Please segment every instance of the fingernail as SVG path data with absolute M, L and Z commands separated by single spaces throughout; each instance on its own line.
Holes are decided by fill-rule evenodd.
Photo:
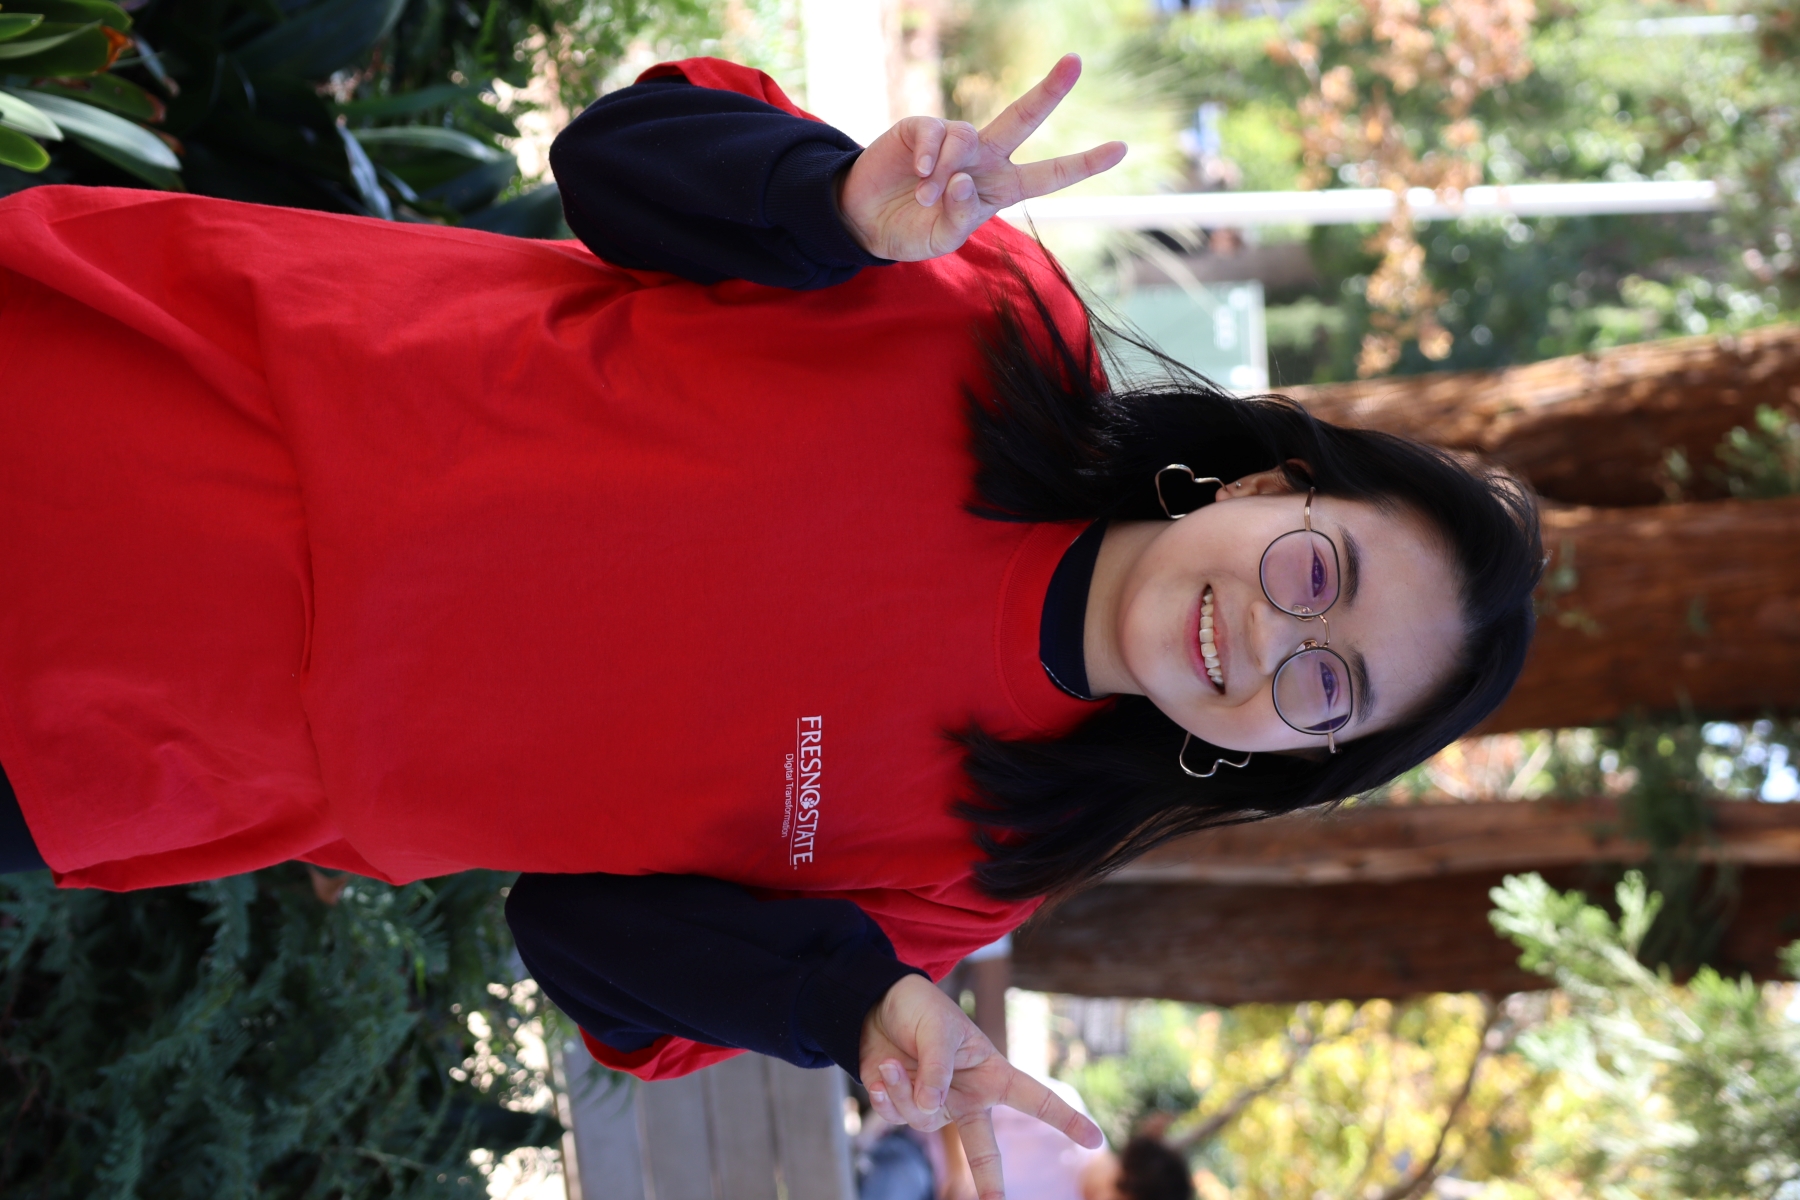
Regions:
M 917 171 L 920 175 L 929 175 L 934 165 L 934 157 L 930 155 L 925 155 L 918 160 Z
M 877 1087 L 870 1089 L 870 1097 L 873 1102 L 879 1104 L 885 1104 L 888 1098 L 885 1090 Z
M 922 1105 L 928 1111 L 935 1111 L 943 1105 L 944 1095 L 939 1089 L 924 1089 Z
M 880 1072 L 884 1079 L 891 1085 L 900 1082 L 902 1074 L 899 1068 L 891 1063 L 884 1063 L 880 1068 Z
M 961 179 L 951 185 L 951 197 L 957 201 L 966 201 L 974 194 L 975 188 L 971 179 Z
M 917 193 L 918 201 L 922 207 L 930 207 L 935 204 L 940 194 L 940 187 L 936 184 L 926 184 L 921 186 Z

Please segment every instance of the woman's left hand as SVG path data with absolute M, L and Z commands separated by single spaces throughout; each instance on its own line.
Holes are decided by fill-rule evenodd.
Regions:
M 998 1103 L 1032 1115 L 1090 1149 L 1104 1144 L 1099 1129 L 1039 1081 L 1011 1066 L 961 1009 L 931 982 L 915 974 L 897 981 L 865 1018 L 860 1049 L 861 1077 L 876 1112 L 888 1122 L 930 1131 L 955 1122 L 980 1200 L 1003 1200 L 1004 1191 L 1001 1162 L 990 1111 Z
M 1035 131 L 1073 87 L 1082 70 L 1078 55 L 1065 55 L 1041 82 L 979 131 L 969 124 L 928 117 L 907 117 L 874 141 L 857 159 L 840 182 L 839 205 L 848 229 L 863 249 L 879 257 L 915 262 L 952 252 L 998 210 L 1028 198 L 1053 192 L 1114 167 L 1126 154 L 1126 145 L 1116 140 L 1080 153 L 1018 166 L 1009 157 Z

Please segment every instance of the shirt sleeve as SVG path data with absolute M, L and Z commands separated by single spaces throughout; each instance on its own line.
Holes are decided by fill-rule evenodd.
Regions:
M 837 208 L 835 177 L 860 155 L 862 147 L 838 130 L 737 91 L 696 85 L 678 74 L 649 79 L 611 93 L 591 105 L 554 140 L 550 157 L 570 228 L 599 258 L 622 267 L 667 271 L 704 284 L 736 279 L 793 289 L 814 289 L 844 282 L 866 267 L 890 262 L 867 253 L 851 237 Z
M 738 885 L 698 876 L 523 874 L 512 888 L 505 911 L 522 959 L 541 988 L 592 1039 L 627 1061 L 669 1037 L 714 1046 L 756 1051 L 809 1068 L 837 1064 L 856 1076 L 862 1023 L 867 1013 L 902 976 L 925 973 L 898 960 L 887 936 L 854 902 L 838 899 L 760 899 Z

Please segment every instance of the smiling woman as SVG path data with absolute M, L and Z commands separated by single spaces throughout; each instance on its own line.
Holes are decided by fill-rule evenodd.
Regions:
M 1093 384 L 1087 355 L 1052 336 L 1047 356 L 1008 318 L 988 354 L 995 395 L 972 410 L 984 511 L 1018 520 L 1088 518 L 1102 534 L 1084 577 L 1078 671 L 1045 658 L 1064 690 L 1112 701 L 1060 739 L 1003 740 L 973 727 L 962 734 L 977 794 L 963 805 L 988 856 L 975 873 L 997 895 L 1042 895 L 1066 890 L 1114 869 L 1163 840 L 1197 829 L 1337 801 L 1396 777 L 1470 729 L 1503 700 L 1522 667 L 1534 621 L 1530 600 L 1543 560 L 1532 497 L 1508 475 L 1392 435 L 1325 424 L 1283 397 L 1237 398 L 1169 363 L 1166 378 L 1135 390 Z M 1094 320 L 1101 338 L 1130 336 Z
M 1118 163 L 1122 145 L 1016 166 L 1010 156 L 1076 83 L 1073 55 L 985 129 L 910 117 L 865 148 L 800 112 L 765 75 L 712 59 L 666 64 L 588 108 L 551 153 L 576 246 L 135 191 L 38 188 L 0 203 L 0 561 L 30 568 L 0 572 L 0 756 L 23 817 L 23 862 L 46 862 L 62 885 L 130 889 L 209 878 L 292 859 L 401 882 L 475 867 L 519 871 L 507 908 L 523 961 L 605 1064 L 658 1079 L 749 1049 L 860 1074 L 882 1116 L 929 1130 L 956 1121 L 987 1195 L 1000 1190 L 988 1110 L 1002 1102 L 1091 1141 L 1094 1126 L 1003 1058 L 930 978 L 1022 923 L 1041 902 L 1186 829 L 1341 799 L 1421 760 L 1488 713 L 1519 673 L 1539 555 L 1530 503 L 1514 485 L 1397 438 L 1325 426 L 1281 399 L 1239 400 L 1194 377 L 1134 391 L 1108 385 L 1088 312 L 1043 248 L 990 216 Z

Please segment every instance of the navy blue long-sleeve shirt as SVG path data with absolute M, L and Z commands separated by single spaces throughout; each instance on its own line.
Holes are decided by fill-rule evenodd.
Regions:
M 513 886 L 506 912 L 524 963 L 550 998 L 596 1040 L 628 1054 L 665 1035 L 756 1051 L 812 1068 L 836 1063 L 855 1075 L 863 1016 L 900 977 L 921 971 L 898 962 L 886 934 L 850 900 L 760 899 L 730 882 L 688 876 L 526 875 Z M 848 233 L 836 206 L 835 182 L 862 149 L 843 133 L 740 94 L 662 78 L 619 90 L 588 107 L 556 140 L 550 153 L 569 226 L 596 255 L 619 266 L 667 271 L 705 284 L 733 278 L 794 289 L 827 287 L 887 261 L 865 253 Z
M 857 1075 L 862 1019 L 897 980 L 918 970 L 897 961 L 887 936 L 853 902 L 839 899 L 762 899 L 729 882 L 691 876 L 528 875 L 521 875 L 508 901 L 507 916 L 526 966 L 551 998 L 593 1038 L 625 1054 L 646 1048 L 662 1035 L 757 1051 L 811 1068 L 834 1063 Z M 570 227 L 596 255 L 621 266 L 665 270 L 705 284 L 732 278 L 797 289 L 831 286 L 884 261 L 866 253 L 851 238 L 836 207 L 835 182 L 861 149 L 832 127 L 800 118 L 740 94 L 664 78 L 620 90 L 592 105 L 559 136 L 550 152 Z M 1082 617 L 1102 526 L 1071 547 L 1047 597 L 1043 659 L 1083 690 Z

